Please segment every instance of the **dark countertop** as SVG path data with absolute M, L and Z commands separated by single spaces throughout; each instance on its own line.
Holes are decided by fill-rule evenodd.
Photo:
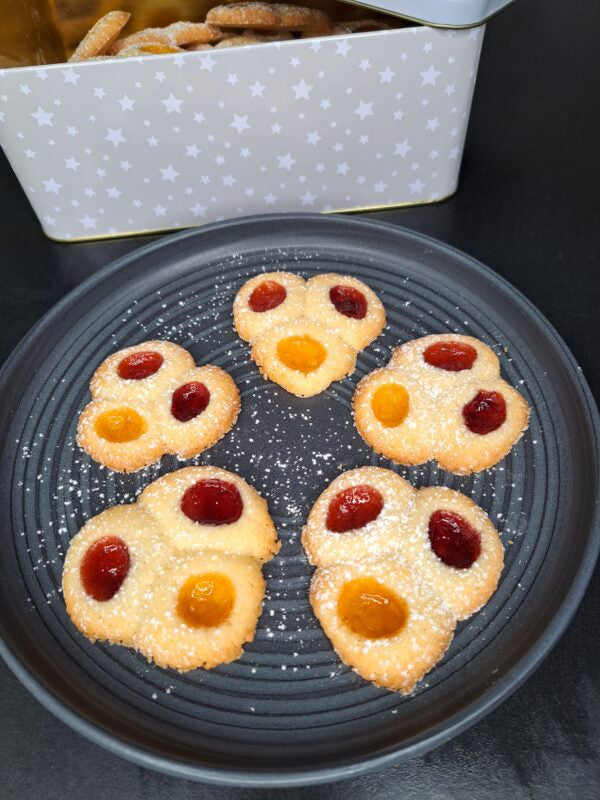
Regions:
M 600 28 L 600 4 L 595 0 L 581 0 L 569 8 L 556 0 L 520 0 L 513 8 L 491 22 L 487 30 L 458 193 L 452 199 L 434 206 L 377 213 L 372 216 L 430 234 L 472 254 L 509 280 L 537 305 L 565 339 L 582 368 L 597 399 L 600 395 L 600 362 L 596 349 L 600 300 L 600 54 L 597 39 Z M 134 766 L 99 749 L 58 721 L 29 695 L 4 665 L 0 663 L 0 751 L 4 757 L 0 776 L 0 796 L 24 800 L 84 797 L 88 800 L 155 798 L 209 798 L 213 800 L 295 799 L 368 800 L 445 798 L 576 798 L 586 800 L 600 794 L 600 572 L 598 568 L 583 602 L 565 635 L 534 675 L 510 699 L 474 727 L 433 752 L 380 773 L 337 784 L 289 791 L 234 790 L 183 782 Z M 4 202 L 0 223 L 3 287 L 0 297 L 0 361 L 4 360 L 26 331 L 53 303 L 98 268 L 150 239 L 124 239 L 97 243 L 64 245 L 47 240 L 6 161 L 0 156 L 0 177 Z

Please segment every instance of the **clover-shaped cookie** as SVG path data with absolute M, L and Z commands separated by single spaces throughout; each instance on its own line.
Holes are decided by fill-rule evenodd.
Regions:
M 334 480 L 315 502 L 302 533 L 302 542 L 311 563 L 317 566 L 311 586 L 310 599 L 314 611 L 340 658 L 369 682 L 408 694 L 419 680 L 434 666 L 449 646 L 457 620 L 466 619 L 483 605 L 495 591 L 503 565 L 503 548 L 498 533 L 483 510 L 463 494 L 443 487 L 416 489 L 391 470 L 365 466 L 344 473 Z
M 476 472 L 492 466 L 504 457 L 519 439 L 528 426 L 529 408 L 524 398 L 500 376 L 499 359 L 490 348 L 475 338 L 453 334 L 443 334 L 423 337 L 406 343 L 396 348 L 387 367 L 376 370 L 362 379 L 356 390 L 353 401 L 355 424 L 362 437 L 376 452 L 401 464 L 414 465 L 435 458 L 443 469 L 460 474 Z
M 77 443 L 94 459 L 115 471 L 132 472 L 151 464 L 167 453 L 189 458 L 212 446 L 234 426 L 240 410 L 240 396 L 234 381 L 224 370 L 212 365 L 197 367 L 191 355 L 182 347 L 167 341 L 149 341 L 119 351 L 106 358 L 94 373 L 90 385 L 92 400 L 80 414 L 77 432 Z
M 234 326 L 240 337 L 252 345 L 251 355 L 264 377 L 277 383 L 289 392 L 301 397 L 313 396 L 325 390 L 331 383 L 352 373 L 355 368 L 357 353 L 371 343 L 381 332 L 385 324 L 385 308 L 372 290 L 356 278 L 335 274 L 320 274 L 306 281 L 300 276 L 285 272 L 259 274 L 243 285 L 236 295 L 233 306 Z
M 164 476 L 148 486 L 135 504 L 111 507 L 88 521 L 70 543 L 63 570 L 63 590 L 67 611 L 77 628 L 91 640 L 102 639 L 137 649 L 157 665 L 185 671 L 199 667 L 210 668 L 240 657 L 245 642 L 252 641 L 262 606 L 265 586 L 260 565 L 274 556 L 280 545 L 265 500 L 239 476 L 213 466 L 185 468 Z

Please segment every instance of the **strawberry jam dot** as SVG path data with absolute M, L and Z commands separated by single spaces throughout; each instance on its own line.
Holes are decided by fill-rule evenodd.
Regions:
M 477 352 L 475 348 L 468 344 L 455 341 L 436 342 L 426 348 L 423 354 L 423 359 L 429 364 L 433 366 L 446 371 L 455 372 L 471 369 L 477 357 Z
M 363 293 L 354 287 L 341 285 L 336 285 L 330 289 L 329 296 L 332 303 L 340 314 L 353 319 L 362 319 L 366 316 L 367 310 L 367 301 Z
M 171 407 L 172 416 L 180 422 L 186 422 L 192 420 L 204 411 L 210 402 L 210 393 L 207 387 L 201 382 L 189 382 L 178 387 L 172 394 Z
M 259 313 L 274 309 L 283 303 L 287 295 L 286 289 L 276 281 L 268 280 L 259 284 L 252 292 L 249 299 L 249 305 L 252 311 Z
M 462 409 L 463 418 L 466 426 L 471 432 L 482 435 L 490 433 L 498 429 L 506 421 L 506 403 L 503 396 L 495 391 L 480 390 Z
M 185 491 L 181 503 L 181 510 L 189 519 L 200 524 L 209 525 L 222 525 L 234 523 L 241 517 L 243 510 L 243 502 L 237 487 L 232 483 L 219 479 L 218 478 L 201 480 L 194 484 Z
M 383 498 L 379 491 L 370 485 L 358 485 L 350 487 L 339 492 L 330 503 L 326 522 L 328 530 L 340 533 L 363 527 L 378 517 L 383 507 Z
M 466 569 L 471 567 L 481 553 L 481 536 L 460 514 L 444 510 L 436 510 L 429 518 L 428 533 L 431 547 L 436 556 L 446 565 L 458 569 Z
M 87 550 L 80 565 L 80 579 L 86 594 L 95 600 L 102 602 L 112 599 L 119 590 L 128 573 L 130 566 L 130 559 L 128 547 L 122 539 L 112 536 L 108 536 L 96 540 Z
M 123 443 L 133 441 L 138 439 L 147 431 L 147 424 L 141 415 L 132 409 L 124 407 L 110 410 L 103 413 L 98 416 L 95 422 L 95 428 L 98 436 L 112 443 Z
M 408 414 L 409 408 L 409 395 L 405 388 L 399 384 L 389 383 L 391 384 L 385 384 L 377 388 L 372 397 L 371 404 L 373 412 L 378 421 L 386 427 L 396 427 L 402 423 Z
M 209 573 L 193 576 L 187 579 L 179 591 L 177 605 L 177 614 L 187 624 L 193 627 L 215 627 L 225 622 L 230 616 L 235 600 L 235 590 L 231 581 L 227 576 L 217 573 Z
M 293 370 L 308 374 L 318 369 L 325 360 L 326 356 L 326 352 L 325 348 L 319 341 L 308 335 L 289 336 L 277 343 L 277 355 L 284 365 Z
M 372 578 L 361 578 L 344 583 L 338 599 L 338 613 L 342 622 L 353 632 L 366 638 L 375 639 L 392 636 L 399 632 L 404 626 L 408 618 L 408 608 L 405 601 L 385 586 Z
M 153 351 L 140 351 L 127 356 L 120 361 L 118 365 L 117 371 L 120 378 L 128 380 L 142 380 L 156 373 L 161 367 L 164 361 L 163 357 L 160 353 Z

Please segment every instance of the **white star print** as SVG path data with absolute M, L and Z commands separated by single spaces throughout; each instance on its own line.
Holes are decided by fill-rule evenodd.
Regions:
M 413 148 L 409 144 L 406 139 L 400 143 L 396 143 L 395 146 L 394 155 L 400 155 L 403 159 Z
M 305 194 L 300 197 L 301 203 L 302 201 L 302 206 L 313 206 L 317 197 L 308 190 Z
M 370 59 L 366 58 L 368 59 L 362 59 L 360 62 L 359 67 L 363 72 L 367 70 L 371 67 Z
M 445 89 L 444 91 L 447 96 L 449 96 L 455 93 L 455 86 L 450 84 L 448 84 Z
M 451 149 L 449 156 L 449 160 L 453 160 L 457 159 L 459 151 L 459 147 L 454 147 L 456 148 Z
M 195 218 L 200 217 L 206 217 L 207 207 L 203 206 L 197 202 L 194 206 L 190 207 L 190 210 Z
M 26 84 L 21 84 L 20 87 L 20 93 L 21 93 L 27 96 L 31 93 L 31 91 L 30 87 Z
M 156 137 L 152 136 L 148 138 L 147 137 L 147 141 L 148 145 L 154 147 L 158 145 L 158 141 L 159 141 Z
M 205 54 L 200 60 L 201 70 L 206 70 L 212 72 L 214 67 L 217 63 L 210 54 Z
M 106 176 L 106 170 L 101 168 L 97 168 L 95 172 L 97 176 L 101 178 Z
M 317 52 L 321 50 L 322 48 L 321 42 L 317 40 L 315 40 L 311 43 L 310 48 L 313 52 Z
M 374 189 L 375 193 L 383 193 L 387 185 L 384 182 L 380 181 L 374 185 Z
M 353 112 L 360 117 L 361 121 L 370 116 L 373 116 L 374 113 L 372 109 L 373 103 L 371 102 L 367 103 L 360 101 L 358 107 Z
M 36 157 L 36 153 L 32 150 L 29 147 L 26 151 L 25 149 L 25 154 L 28 159 L 33 159 Z
M 291 153 L 288 153 L 283 156 L 278 156 L 278 160 L 279 162 L 278 167 L 282 169 L 290 170 L 292 166 L 296 163 L 296 160 L 292 158 Z
M 103 99 L 106 95 L 106 93 L 102 87 L 96 87 L 93 93 L 96 98 Z
M 422 48 L 423 52 L 428 53 L 432 51 L 433 47 L 432 43 L 430 42 L 426 42 Z
M 388 65 L 383 71 L 379 72 L 380 79 L 380 83 L 386 83 L 391 84 L 392 79 L 396 73 L 391 70 Z
M 427 184 L 418 179 L 414 182 L 409 184 L 410 194 L 420 194 L 426 185 Z
M 339 174 L 346 175 L 347 173 L 350 169 L 349 165 L 345 162 L 341 162 L 343 163 L 337 164 L 336 171 Z
M 164 81 L 165 80 L 165 76 L 163 72 L 161 71 L 157 71 L 155 74 L 155 79 L 160 82 Z
M 317 143 L 323 138 L 319 135 L 318 131 L 314 130 L 316 131 L 310 132 L 307 135 L 307 143 L 313 145 L 317 145 Z
M 186 146 L 186 155 L 195 159 L 200 153 L 201 152 L 198 147 L 194 144 Z
M 250 155 L 250 150 L 247 148 L 241 148 L 240 151 L 240 155 L 244 158 L 248 158 Z
M 276 123 L 271 126 L 271 129 L 273 134 L 277 134 L 281 133 L 282 129 L 282 127 L 277 123 Z
M 111 142 L 116 147 L 120 144 L 127 141 L 122 134 L 122 129 L 111 129 L 109 126 L 107 129 L 107 135 L 105 136 L 105 140 Z
M 84 217 L 79 220 L 84 229 L 96 229 L 97 218 L 91 218 L 87 213 Z
M 36 72 L 36 77 L 44 82 L 48 77 L 47 73 L 45 69 L 37 69 Z
M 436 116 L 435 118 L 427 120 L 426 130 L 434 132 L 440 125 L 438 118 Z
M 256 82 L 249 87 L 251 93 L 251 97 L 261 97 L 262 99 L 266 87 L 257 80 Z
M 345 39 L 340 42 L 336 42 L 336 48 L 335 55 L 341 55 L 345 58 L 350 50 L 352 49 L 352 46 L 348 43 L 346 39 Z
M 120 168 L 125 171 L 128 171 L 131 167 L 131 165 L 129 161 L 125 160 L 120 162 Z
M 200 123 L 204 122 L 205 118 L 204 114 L 201 112 L 197 112 L 195 113 L 194 114 L 194 121 L 200 124 Z
M 310 100 L 310 92 L 313 88 L 313 86 L 309 85 L 302 78 L 299 83 L 291 87 L 295 94 L 295 100 L 303 99 Z
M 222 182 L 223 186 L 226 186 L 232 188 L 237 181 L 233 176 L 234 175 L 228 174 L 230 175 L 225 176 L 222 178 Z
M 52 177 L 47 180 L 41 180 L 44 185 L 45 191 L 59 195 L 62 185 L 58 183 Z
M 251 197 L 249 196 L 253 196 L 255 194 L 255 190 L 251 187 L 247 187 L 245 190 L 245 195 Z
M 437 79 L 441 73 L 441 72 L 435 70 L 434 66 L 432 64 L 427 71 L 420 73 L 422 78 L 422 82 L 421 86 L 431 85 L 435 87 Z
M 277 198 L 274 194 L 270 193 L 264 197 L 265 204 L 268 205 L 274 205 L 277 199 Z
M 53 113 L 44 111 L 39 105 L 37 111 L 30 114 L 37 122 L 39 127 L 48 126 L 53 128 L 52 118 L 54 115 Z
M 243 131 L 251 129 L 251 127 L 248 123 L 248 116 L 239 116 L 236 114 L 234 114 L 233 120 L 228 127 L 236 129 L 237 133 L 241 135 Z
M 123 111 L 127 110 L 132 111 L 134 110 L 134 106 L 136 101 L 131 99 L 125 93 L 118 101 Z
M 67 84 L 77 85 L 80 78 L 80 75 L 71 68 L 65 70 L 61 70 L 64 77 L 64 83 Z
M 179 172 L 175 171 L 171 165 L 167 166 L 169 167 L 163 168 L 159 168 L 161 173 L 162 179 L 164 181 L 169 181 L 174 183 L 176 178 L 179 174 Z
M 109 198 L 114 199 L 118 199 L 122 193 L 117 187 L 114 186 L 106 189 Z
M 67 135 L 73 136 L 74 137 L 78 135 L 78 129 L 74 126 L 68 126 L 66 130 Z
M 77 171 L 78 167 L 80 166 L 80 162 L 78 162 L 75 158 L 71 157 L 70 158 L 64 159 L 65 164 L 65 168 L 70 170 Z
M 140 208 L 144 205 L 143 204 L 139 199 L 135 199 L 132 203 L 132 205 L 136 208 Z
M 56 219 L 52 217 L 49 215 L 44 215 L 44 220 L 47 225 L 51 227 L 56 225 Z
M 232 86 L 236 85 L 239 81 L 238 75 L 235 73 L 229 73 L 227 79 L 227 83 Z
M 177 98 L 170 92 L 169 96 L 161 101 L 165 108 L 167 114 L 176 113 L 180 114 L 183 101 Z
M 324 99 L 320 101 L 320 108 L 324 110 L 330 109 L 331 105 L 331 101 L 327 98 Z
M 359 137 L 359 143 L 362 145 L 366 145 L 369 141 L 369 136 L 365 134 L 364 134 Z
M 156 216 L 165 216 L 166 212 L 166 208 L 159 204 L 152 208 L 155 215 Z
M 431 159 L 435 160 L 436 159 L 437 159 L 439 155 L 439 151 L 435 149 L 431 150 L 429 155 Z

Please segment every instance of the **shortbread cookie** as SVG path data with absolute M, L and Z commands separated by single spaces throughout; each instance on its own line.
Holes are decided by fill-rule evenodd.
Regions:
M 328 31 L 331 27 L 331 22 L 328 16 L 323 12 L 315 9 L 287 4 L 259 2 L 241 2 L 218 6 L 209 10 L 206 16 L 206 22 L 224 28 L 243 28 L 292 31 L 297 32 L 308 30 L 316 32 L 321 31 Z
M 257 364 L 263 376 L 277 383 L 291 393 L 301 397 L 313 396 L 323 391 L 334 381 L 339 380 L 353 372 L 356 364 L 356 351 L 323 325 L 305 318 L 301 318 L 269 330 L 267 335 L 261 337 L 254 342 L 252 349 L 252 358 Z
M 113 470 L 131 472 L 154 463 L 166 452 L 189 458 L 212 446 L 234 426 L 240 409 L 239 391 L 228 374 L 219 368 L 209 365 L 197 368 L 192 357 L 183 347 L 167 341 L 149 341 L 119 351 L 106 358 L 93 375 L 90 386 L 93 399 L 80 416 L 77 433 L 78 444 L 96 460 Z
M 171 45 L 167 45 L 159 43 L 147 43 L 147 44 L 136 46 L 129 46 L 119 51 L 116 57 L 121 58 L 127 58 L 140 57 L 146 55 L 159 55 L 170 54 L 179 52 L 183 52 L 181 48 Z
M 469 617 L 485 604 L 496 590 L 503 566 L 503 548 L 499 535 L 484 511 L 469 498 L 459 492 L 443 487 L 431 487 L 418 490 L 413 512 L 406 526 L 398 529 L 396 541 L 399 553 L 409 568 L 431 584 L 460 621 Z
M 455 616 L 416 571 L 393 559 L 373 560 L 366 559 L 320 568 L 316 571 L 311 584 L 310 599 L 314 612 L 340 658 L 364 678 L 378 686 L 409 694 L 416 684 L 442 657 L 451 641 L 456 622 Z
M 78 629 L 92 640 L 103 639 L 130 646 L 144 606 L 144 594 L 156 577 L 156 573 L 167 565 L 170 555 L 167 543 L 153 519 L 135 504 L 117 506 L 110 508 L 89 520 L 71 542 L 65 560 L 62 583 L 67 612 Z
M 120 350 L 106 358 L 96 370 L 91 380 L 90 391 L 94 399 L 108 399 L 116 401 L 136 401 L 147 402 L 154 399 L 169 387 L 174 378 L 195 367 L 194 359 L 186 350 L 178 345 L 168 341 L 153 340 Z
M 224 39 L 214 46 L 218 49 L 242 46 L 273 42 L 286 41 L 293 38 L 290 34 L 283 32 L 282 33 L 271 35 L 246 34 L 244 35 L 234 36 Z
M 306 283 L 305 315 L 319 322 L 330 329 L 357 351 L 362 350 L 381 334 L 386 322 L 385 310 L 380 300 L 371 289 L 358 279 L 333 273 L 316 275 Z
M 77 429 L 77 441 L 80 447 L 94 459 L 110 469 L 122 472 L 132 472 L 152 464 L 160 458 L 164 451 L 164 443 L 156 413 L 151 405 L 134 401 L 94 400 L 85 407 L 80 416 Z
M 116 39 L 131 17 L 130 13 L 116 10 L 108 13 L 96 22 L 79 44 L 69 59 L 72 62 L 79 62 L 105 54 Z
M 261 612 L 265 586 L 259 563 L 251 558 L 212 552 L 180 557 L 157 580 L 148 590 L 144 599 L 145 611 L 135 637 L 135 647 L 159 666 L 185 671 L 201 667 L 209 669 L 242 656 L 243 645 L 253 639 L 257 622 Z
M 233 306 L 234 327 L 239 336 L 247 342 L 254 341 L 269 328 L 286 323 L 304 314 L 306 287 L 306 282 L 302 277 L 288 272 L 261 273 L 247 281 L 236 294 Z
M 240 410 L 240 396 L 236 385 L 227 372 L 215 366 L 208 365 L 194 368 L 173 379 L 171 385 L 154 402 L 154 407 L 161 429 L 166 451 L 184 458 L 190 457 L 212 446 L 234 426 Z
M 362 467 L 345 472 L 338 476 L 319 497 L 312 508 L 302 532 L 302 542 L 311 564 L 321 567 L 341 562 L 380 557 L 398 551 L 398 529 L 406 529 L 413 512 L 417 491 L 404 479 L 390 470 L 374 467 Z
M 417 464 L 435 458 L 443 468 L 463 475 L 490 467 L 506 456 L 528 426 L 529 408 L 524 398 L 499 376 L 499 361 L 491 349 L 472 337 L 445 334 L 425 337 L 405 344 L 395 350 L 389 365 L 366 376 L 358 385 L 353 402 L 356 427 L 363 438 L 376 452 L 402 464 Z
M 218 42 L 222 37 L 221 31 L 213 25 L 197 22 L 181 21 L 162 28 L 148 28 L 134 33 L 114 42 L 109 51 L 111 55 L 121 55 L 122 51 L 133 47 L 143 49 L 149 46 L 164 45 L 179 48 L 195 44 L 201 44 Z
M 159 478 L 144 490 L 138 501 L 143 509 L 153 516 L 159 526 L 165 533 L 176 550 L 211 550 L 248 556 L 262 562 L 268 560 L 279 550 L 280 544 L 265 501 L 256 490 L 235 474 L 213 466 L 185 468 Z

